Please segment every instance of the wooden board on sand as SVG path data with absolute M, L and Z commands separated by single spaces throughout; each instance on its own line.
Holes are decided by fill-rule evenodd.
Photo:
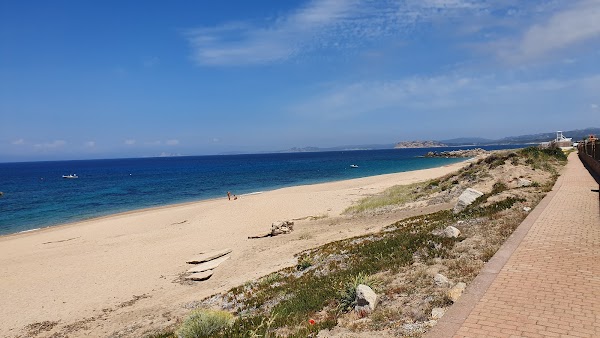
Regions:
M 205 280 L 211 277 L 214 271 L 215 270 L 206 270 L 206 271 L 195 273 L 192 274 L 184 277 L 186 280 L 199 281 Z
M 228 254 L 232 252 L 232 249 L 228 248 L 226 249 L 220 250 L 206 253 L 196 256 L 191 259 L 187 260 L 186 262 L 190 264 L 196 264 L 210 261 L 220 257 Z
M 194 273 L 201 272 L 214 269 L 220 265 L 220 264 L 230 258 L 228 257 L 230 256 L 222 256 L 222 257 L 206 262 L 197 265 L 187 271 L 189 273 Z

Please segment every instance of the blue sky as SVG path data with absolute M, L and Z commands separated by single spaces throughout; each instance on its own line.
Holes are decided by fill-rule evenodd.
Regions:
M 97 158 L 141 156 L 214 154 L 232 151 L 265 151 L 297 147 L 399 142 L 403 140 L 472 137 L 498 138 L 505 136 L 600 126 L 600 0 L 539 1 L 423 0 L 388 1 L 340 0 L 288 1 L 0 1 L 0 161 Z

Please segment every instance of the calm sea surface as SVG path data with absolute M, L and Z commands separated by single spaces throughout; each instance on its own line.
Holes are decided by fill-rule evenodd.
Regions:
M 340 180 L 436 167 L 461 161 L 461 159 L 429 158 L 418 158 L 432 149 L 392 149 L 384 150 L 242 155 L 94 160 L 15 163 L 0 163 L 0 191 L 5 193 L 0 198 L 0 234 L 13 233 L 137 209 L 226 196 L 227 190 L 238 195 L 289 186 Z M 76 173 L 79 179 L 63 179 L 62 175 Z M 435 152 L 448 149 L 435 147 Z M 360 168 L 350 168 L 350 164 L 356 164 Z M 496 146 L 485 149 L 498 149 L 502 147 Z

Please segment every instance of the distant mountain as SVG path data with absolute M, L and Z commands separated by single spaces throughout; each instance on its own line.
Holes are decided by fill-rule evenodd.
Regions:
M 506 137 L 499 139 L 491 139 L 475 137 L 466 137 L 443 140 L 409 141 L 405 141 L 394 144 L 378 144 L 352 145 L 322 148 L 318 147 L 294 147 L 286 150 L 274 151 L 277 153 L 302 152 L 344 151 L 361 150 L 389 149 L 398 148 L 429 148 L 451 146 L 449 147 L 460 146 L 474 146 L 495 145 L 518 144 L 524 144 L 546 142 L 556 138 L 556 132 L 543 133 Z M 563 135 L 576 141 L 583 139 L 592 134 L 600 136 L 600 128 L 588 128 L 568 131 L 563 131 Z
M 437 141 L 405 141 L 397 143 L 394 147 L 395 149 L 410 148 L 426 148 L 441 147 L 445 147 L 448 145 Z
M 472 144 L 476 145 L 481 144 L 486 144 L 495 142 L 494 140 L 490 139 L 480 138 L 474 137 L 468 138 L 470 137 L 466 137 L 462 138 L 457 138 L 446 140 L 440 140 L 439 142 L 449 145 L 467 145 Z
M 552 140 L 556 138 L 556 132 L 548 132 L 550 133 L 545 133 L 526 135 L 507 137 L 501 139 L 494 142 L 510 144 L 527 143 L 533 143 L 544 142 Z M 600 134 L 600 128 L 588 128 L 586 129 L 582 129 L 567 131 L 562 132 L 565 137 L 571 138 L 575 141 L 581 140 L 587 137 L 591 134 L 598 135 Z

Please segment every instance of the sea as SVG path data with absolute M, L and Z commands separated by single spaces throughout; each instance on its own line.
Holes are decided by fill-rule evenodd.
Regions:
M 0 235 L 22 232 L 134 210 L 216 198 L 225 198 L 228 191 L 239 196 L 292 186 L 311 184 L 437 167 L 462 161 L 455 158 L 422 158 L 429 151 L 457 150 L 457 148 L 396 149 L 317 152 L 171 157 L 4 163 L 0 163 L 0 222 Z M 481 147 L 490 150 L 517 147 L 513 145 Z M 61 176 L 75 173 L 79 178 L 69 180 Z

